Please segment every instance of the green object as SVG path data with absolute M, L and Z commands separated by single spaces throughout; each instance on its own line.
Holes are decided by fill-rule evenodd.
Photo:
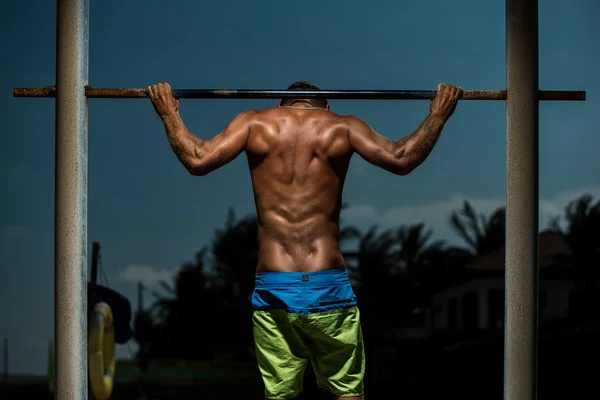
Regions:
M 284 310 L 269 310 L 253 311 L 253 326 L 258 365 L 262 375 L 267 399 L 289 399 L 297 397 L 302 390 L 302 379 L 304 370 L 309 360 L 312 362 L 319 387 L 332 393 L 337 396 L 359 396 L 363 394 L 363 383 L 365 368 L 365 360 L 363 340 L 360 324 L 360 313 L 357 307 L 346 309 L 308 314 L 289 313 Z

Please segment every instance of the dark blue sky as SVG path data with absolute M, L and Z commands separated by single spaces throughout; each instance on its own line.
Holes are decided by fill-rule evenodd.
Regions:
M 475 0 L 402 2 L 310 1 L 297 2 L 232 0 L 224 2 L 134 0 L 126 1 L 92 1 L 90 16 L 90 84 L 97 87 L 143 87 L 158 81 L 169 81 L 174 88 L 284 88 L 295 80 L 310 80 L 326 89 L 434 89 L 439 82 L 453 83 L 467 89 L 500 89 L 506 87 L 504 2 Z M 148 100 L 89 100 L 89 241 L 101 241 L 103 264 L 110 284 L 135 301 L 135 282 L 142 280 L 151 287 L 160 278 L 169 278 L 175 269 L 211 240 L 214 229 L 222 225 L 228 208 L 233 206 L 240 216 L 255 212 L 244 154 L 221 170 L 202 178 L 189 176 L 170 150 L 162 127 Z M 10 366 L 13 372 L 45 372 L 46 344 L 53 334 L 54 100 L 44 99 L 14 99 L 12 87 L 38 87 L 55 83 L 55 1 L 5 1 L 0 16 L 0 52 L 4 55 L 0 80 L 0 115 L 5 127 L 0 152 L 0 182 L 3 192 L 0 214 L 0 335 L 9 337 L 11 348 Z M 343 199 L 352 205 L 343 219 L 364 228 L 378 222 L 382 227 L 424 221 L 435 230 L 436 238 L 457 242 L 447 224 L 449 212 L 467 198 L 481 211 L 487 213 L 505 202 L 505 102 L 462 102 L 428 161 L 408 177 L 397 177 L 368 165 L 357 157 L 352 163 Z M 599 3 L 594 0 L 551 0 L 540 2 L 540 88 L 589 91 L 586 103 L 543 103 L 540 107 L 540 162 L 541 224 L 560 212 L 567 202 L 587 191 L 600 196 L 599 172 L 594 158 L 600 145 L 599 81 L 600 47 Z M 332 111 L 360 116 L 386 137 L 397 139 L 412 132 L 427 114 L 427 102 L 332 101 Z M 240 111 L 274 106 L 275 101 L 214 100 L 183 100 L 180 109 L 189 130 L 205 139 L 217 134 Z

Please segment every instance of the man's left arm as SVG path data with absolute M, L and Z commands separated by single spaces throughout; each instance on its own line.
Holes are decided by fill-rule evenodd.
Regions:
M 235 159 L 246 147 L 248 140 L 252 118 L 254 111 L 248 111 L 240 114 L 230 122 L 226 129 L 211 139 L 205 141 L 190 133 L 179 114 L 179 102 L 172 96 L 170 86 L 166 84 L 157 84 L 147 89 L 156 111 L 164 124 L 168 140 L 174 152 L 180 161 L 192 175 L 200 176 L 205 175 L 225 165 Z

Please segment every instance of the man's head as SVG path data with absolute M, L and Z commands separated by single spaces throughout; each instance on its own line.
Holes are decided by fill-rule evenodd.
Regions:
M 296 102 L 300 101 L 309 103 L 316 107 L 323 108 L 327 110 L 329 109 L 329 105 L 326 99 L 318 98 L 307 99 L 295 98 L 286 98 L 288 99 L 283 99 L 279 102 L 280 107 L 285 106 L 289 106 Z M 290 90 L 321 90 L 318 86 L 305 81 L 297 81 L 291 85 L 286 89 Z

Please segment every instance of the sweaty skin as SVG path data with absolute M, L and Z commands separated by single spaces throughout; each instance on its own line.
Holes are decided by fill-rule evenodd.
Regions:
M 445 123 L 454 111 L 462 90 L 453 86 L 440 84 L 435 98 L 431 101 L 429 115 L 415 132 L 395 142 L 377 133 L 366 123 L 357 117 L 338 115 L 326 109 L 316 109 L 309 100 L 297 100 L 291 106 L 244 112 L 233 119 L 226 129 L 211 139 L 205 141 L 191 134 L 184 124 L 179 114 L 179 102 L 172 95 L 170 86 L 166 83 L 151 86 L 147 89 L 156 111 L 164 124 L 169 142 L 177 157 L 190 173 L 197 176 L 205 175 L 235 159 L 242 151 L 246 152 L 251 175 L 258 220 L 259 257 L 257 271 L 310 272 L 331 269 L 342 269 L 346 266 L 339 246 L 340 232 L 340 215 L 344 182 L 352 155 L 356 153 L 370 163 L 398 175 L 406 175 L 416 168 L 428 157 L 439 137 Z

